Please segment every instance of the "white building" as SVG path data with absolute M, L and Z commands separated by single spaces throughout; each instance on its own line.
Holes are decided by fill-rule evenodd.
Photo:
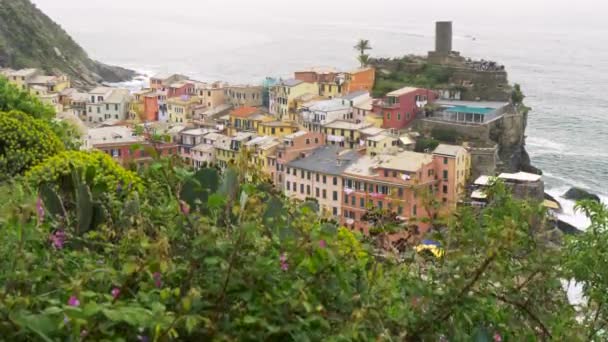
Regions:
M 336 99 L 327 100 L 316 102 L 308 106 L 303 106 L 300 114 L 303 126 L 310 131 L 316 132 L 321 131 L 322 125 L 338 120 L 346 120 L 351 119 L 351 109 L 350 102 L 338 98 Z
M 119 120 L 126 120 L 128 117 L 130 102 L 130 95 L 129 90 L 116 88 L 104 87 L 97 87 L 89 92 L 86 107 L 86 123 L 100 123 L 106 120 L 112 119 Z

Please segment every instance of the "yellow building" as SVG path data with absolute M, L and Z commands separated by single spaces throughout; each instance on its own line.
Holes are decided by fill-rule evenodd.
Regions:
M 184 96 L 180 97 L 169 98 L 167 101 L 167 106 L 169 117 L 169 123 L 184 123 L 190 121 L 195 113 L 195 107 L 201 104 L 201 99 L 197 96 Z
M 18 88 L 22 90 L 28 90 L 28 81 L 34 77 L 40 74 L 40 71 L 36 69 L 22 69 L 20 70 L 11 70 L 6 73 L 6 76 L 9 82 L 14 85 Z
M 466 191 L 466 184 L 471 172 L 471 159 L 470 152 L 462 146 L 441 144 L 433 151 L 433 157 L 436 164 L 436 168 L 439 172 L 438 177 L 441 182 L 439 192 L 443 198 L 442 201 L 447 204 L 446 208 L 454 209 L 459 201 L 463 199 Z
M 326 136 L 327 144 L 336 145 L 352 149 L 360 146 L 360 142 L 362 137 L 361 130 L 372 125 L 365 123 L 358 123 L 342 120 L 336 120 L 322 126 L 322 131 Z
M 64 75 L 58 76 L 36 75 L 27 80 L 27 83 L 30 88 L 35 86 L 40 87 L 45 87 L 48 93 L 58 93 L 66 89 L 71 87 L 71 83 L 68 77 Z
M 396 149 L 399 144 L 398 138 L 390 135 L 382 133 L 374 136 L 368 137 L 365 142 L 366 146 L 366 153 L 371 156 L 375 156 L 381 154 L 388 153 Z
M 269 136 L 259 136 L 245 143 L 245 148 L 247 148 L 250 153 L 250 162 L 257 166 L 257 170 L 261 170 L 269 177 L 274 178 L 274 170 L 269 164 L 271 159 L 270 157 L 274 155 L 277 148 L 280 144 L 277 138 Z
M 215 158 L 218 165 L 223 168 L 234 163 L 237 159 L 238 154 L 242 147 L 248 142 L 254 139 L 257 136 L 253 133 L 249 132 L 239 132 L 233 137 L 229 137 L 223 136 L 214 142 L 215 154 Z
M 240 132 L 258 132 L 259 126 L 266 122 L 270 122 L 276 120 L 271 116 L 263 113 L 261 109 L 256 107 L 240 107 L 230 112 L 229 117 L 230 123 L 228 129 L 228 135 L 232 136 Z
M 281 138 L 287 135 L 293 134 L 299 130 L 299 126 L 295 122 L 291 121 L 271 121 L 269 122 L 263 122 L 259 124 L 257 131 L 259 135 L 263 135 Z
M 56 113 L 59 113 L 63 111 L 63 106 L 60 101 L 58 93 L 52 93 L 47 91 L 47 88 L 40 86 L 33 86 L 29 87 L 29 94 L 37 97 L 42 103 L 50 106 L 54 108 Z
M 296 99 L 306 94 L 319 94 L 319 88 L 317 83 L 309 83 L 294 79 L 282 81 L 275 86 L 271 88 L 269 104 L 270 113 L 276 116 L 281 120 L 286 119 L 295 120 Z

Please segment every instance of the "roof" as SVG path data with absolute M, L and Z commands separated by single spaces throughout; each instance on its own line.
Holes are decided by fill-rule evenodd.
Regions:
M 118 89 L 112 89 L 110 95 L 105 98 L 105 102 L 112 103 L 121 103 L 126 101 L 130 95 L 130 93 L 128 89 L 120 89 L 116 88 Z
M 432 156 L 428 154 L 419 153 L 407 151 L 403 151 L 394 155 L 383 154 L 372 157 L 368 155 L 362 157 L 355 163 L 345 170 L 346 173 L 369 177 L 377 176 L 375 169 L 380 168 L 411 173 L 416 173 L 426 164 L 432 163 Z
M 108 93 L 114 89 L 110 87 L 97 87 L 89 91 L 90 94 L 95 94 L 104 95 Z
M 350 108 L 350 104 L 343 104 L 342 99 L 331 99 L 327 100 L 315 102 L 311 105 L 307 107 L 309 111 L 316 111 L 329 112 L 343 110 L 347 110 Z
M 465 151 L 464 147 L 456 145 L 439 144 L 435 150 L 434 149 L 433 154 L 441 155 L 444 156 L 457 157 L 461 152 Z
M 22 69 L 10 72 L 9 73 L 10 76 L 29 76 L 37 72 L 38 70 L 34 68 L 29 68 L 27 69 Z
M 505 180 L 521 181 L 526 182 L 536 182 L 541 180 L 542 176 L 540 175 L 530 173 L 522 172 L 512 174 L 510 173 L 503 173 L 499 175 L 499 178 Z
M 399 141 L 404 145 L 410 145 L 415 144 L 415 140 L 412 139 L 407 135 L 399 137 Z
M 371 126 L 373 124 L 367 123 L 356 123 L 348 121 L 342 120 L 336 120 L 322 126 L 325 128 L 343 129 L 352 130 L 359 130 L 363 128 Z
M 349 93 L 347 95 L 340 97 L 343 99 L 348 100 L 352 100 L 358 97 L 363 96 L 367 94 L 369 94 L 369 92 L 365 90 L 360 90 L 362 91 L 357 91 Z
M 386 131 L 385 129 L 380 128 L 372 126 L 373 127 L 367 127 L 359 130 L 360 133 L 366 135 L 370 136 L 374 136 L 382 133 Z
M 214 150 L 214 146 L 209 144 L 207 144 L 201 143 L 203 144 L 196 145 L 192 150 L 205 152 L 209 152 Z
M 279 144 L 278 140 L 276 138 L 269 136 L 264 136 L 260 137 L 257 137 L 246 143 L 244 144 L 247 146 L 255 146 L 260 149 L 265 150 Z
M 287 164 L 288 167 L 303 169 L 309 171 L 333 175 L 339 175 L 356 160 L 357 156 L 356 152 L 352 150 L 346 150 L 334 145 L 327 146 L 323 146 L 316 149 L 309 155 L 307 157 L 295 160 Z
M 509 105 L 509 102 L 484 101 L 471 101 L 449 100 L 440 99 L 435 101 L 435 104 L 439 106 L 450 106 L 455 107 L 459 106 L 461 107 L 484 108 L 497 109 L 502 108 Z
M 212 132 L 207 134 L 204 136 L 204 139 L 208 140 L 215 141 L 222 138 L 228 138 L 227 136 L 216 132 Z
M 95 147 L 95 145 L 118 143 L 135 143 L 144 141 L 144 138 L 141 136 L 135 136 L 133 130 L 125 126 L 110 126 L 106 127 L 92 128 L 87 131 L 86 139 L 89 143 L 89 147 Z
M 179 134 L 192 135 L 198 136 L 203 135 L 214 132 L 218 132 L 216 130 L 212 130 L 204 128 L 198 128 L 196 129 L 192 129 L 186 130 L 179 132 Z
M 383 134 L 379 134 L 379 135 L 372 136 L 366 139 L 368 140 L 378 142 L 383 141 L 383 140 L 392 138 L 394 138 L 388 135 Z
M 303 81 L 295 79 L 286 79 L 288 80 L 284 80 L 280 83 L 281 85 L 291 87 L 296 86 L 302 83 L 304 83 Z
M 226 150 L 230 150 L 231 148 L 231 140 L 230 138 L 226 136 L 222 136 L 214 142 L 213 146 L 218 149 Z
M 374 99 L 370 97 L 370 98 L 364 101 L 358 102 L 360 103 L 355 103 L 353 107 L 371 111 L 373 107 L 373 103 Z
M 234 109 L 231 113 L 230 111 L 230 116 L 232 116 L 242 118 L 249 118 L 249 117 L 254 115 L 255 114 L 260 114 L 260 109 L 256 107 L 244 106 L 245 107 L 241 107 Z
M 303 131 L 298 131 L 288 135 L 286 135 L 282 138 L 287 139 L 295 139 L 295 138 L 303 136 L 309 134 L 309 132 L 307 131 L 301 130 Z
M 421 88 L 411 87 L 405 87 L 391 92 L 386 95 L 388 96 L 399 96 L 413 92 L 418 90 Z
M 57 77 L 55 76 L 44 76 L 40 75 L 38 76 L 34 76 L 30 81 L 29 79 L 29 83 L 44 84 L 46 84 L 57 80 Z
M 257 136 L 256 135 L 256 134 L 249 132 L 238 132 L 234 137 L 233 135 L 232 139 L 238 141 L 242 141 L 248 138 Z
M 491 183 L 494 178 L 495 177 L 485 176 L 487 175 L 482 175 L 475 180 L 474 184 L 480 186 L 485 186 L 491 184 Z
M 472 192 L 471 197 L 473 199 L 485 199 L 487 198 L 487 194 L 482 190 L 476 190 Z
M 179 126 L 175 126 L 167 130 L 167 134 L 173 135 L 171 134 L 177 134 L 179 133 L 186 128 L 186 126 L 178 125 Z

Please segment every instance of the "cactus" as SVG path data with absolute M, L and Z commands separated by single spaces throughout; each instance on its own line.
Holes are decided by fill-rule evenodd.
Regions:
M 76 209 L 76 214 L 75 233 L 78 235 L 82 235 L 91 229 L 91 226 L 93 214 L 93 198 L 89 186 L 82 181 L 82 177 L 80 172 L 72 171 L 72 176 Z
M 40 187 L 39 194 L 42 200 L 44 207 L 49 214 L 53 218 L 61 217 L 65 217 L 66 215 L 62 200 L 55 190 L 53 189 L 51 185 L 47 183 L 43 183 Z

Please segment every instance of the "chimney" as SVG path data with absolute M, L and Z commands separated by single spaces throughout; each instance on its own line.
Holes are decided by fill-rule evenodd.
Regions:
M 435 52 L 444 55 L 449 55 L 452 51 L 452 21 L 437 21 L 436 24 L 436 41 Z

